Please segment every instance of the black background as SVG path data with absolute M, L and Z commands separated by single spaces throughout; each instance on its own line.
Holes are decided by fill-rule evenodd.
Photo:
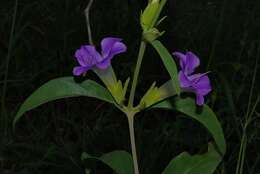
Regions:
M 80 159 L 80 155 L 84 151 L 94 155 L 98 155 L 115 150 L 125 150 L 130 152 L 130 146 L 127 122 L 125 116 L 110 105 L 95 99 L 85 98 L 77 98 L 61 100 L 49 103 L 27 113 L 19 122 L 15 131 L 12 131 L 11 123 L 18 108 L 27 96 L 44 83 L 54 78 L 64 76 L 71 76 L 73 67 L 77 64 L 73 56 L 76 49 L 81 45 L 88 42 L 84 12 L 88 0 L 19 0 L 13 39 L 11 44 L 6 96 L 4 98 L 8 119 L 8 132 L 4 131 L 4 110 L 1 110 L 0 155 L 0 173 L 30 174 L 83 173 L 85 164 Z M 235 173 L 241 138 L 242 129 L 249 102 L 250 89 L 253 89 L 250 111 L 259 95 L 259 73 L 256 73 L 253 88 L 252 81 L 260 49 L 260 0 L 169 0 L 162 15 L 168 15 L 167 19 L 160 25 L 160 29 L 167 31 L 160 39 L 171 52 L 191 50 L 199 56 L 202 61 L 199 72 L 210 71 L 210 76 L 214 90 L 207 98 L 207 102 L 216 113 L 224 129 L 228 150 L 223 163 L 219 167 L 217 173 Z M 181 114 L 172 112 L 155 110 L 141 113 L 137 116 L 135 124 L 138 153 L 142 174 L 160 174 L 173 157 L 183 151 L 187 151 L 192 154 L 197 153 L 206 148 L 207 142 L 212 139 L 204 128 L 196 122 L 184 118 Z M 141 35 L 141 29 L 139 25 L 139 18 L 141 11 L 146 6 L 146 1 L 130 0 L 95 0 L 91 13 L 91 23 L 94 41 L 97 46 L 103 37 L 112 36 L 123 38 L 128 47 L 127 53 L 117 56 L 113 61 L 113 65 L 119 77 L 123 80 L 132 75 L 136 61 Z M 0 82 L 1 96 L 3 96 L 3 84 L 5 83 L 6 67 L 15 2 L 14 0 L 0 0 Z M 170 79 L 156 53 L 150 46 L 145 55 L 137 92 L 137 98 L 141 97 L 154 80 L 160 84 Z M 259 119 L 255 119 L 247 129 L 248 143 L 246 152 L 244 173 L 255 174 L 260 172 L 260 153 L 259 149 L 260 141 L 260 132 Z M 112 172 L 107 167 L 99 163 L 88 163 L 95 173 L 99 174 Z M 94 73 L 88 73 L 87 78 L 98 80 Z M 255 108 L 254 117 L 259 116 L 259 107 Z

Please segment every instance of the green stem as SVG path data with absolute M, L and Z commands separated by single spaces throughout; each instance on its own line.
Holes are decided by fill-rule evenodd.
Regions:
M 140 71 L 141 66 L 145 51 L 146 47 L 146 43 L 145 41 L 141 41 L 138 57 L 136 66 L 134 74 L 134 76 L 131 89 L 129 100 L 128 106 L 131 107 L 133 107 L 134 102 L 134 98 L 137 84 L 138 78 Z
M 135 139 L 134 124 L 134 115 L 136 114 L 132 113 L 134 114 L 130 113 L 130 115 L 128 112 L 127 116 L 128 118 L 129 130 L 130 134 L 131 148 L 132 154 L 134 165 L 134 169 L 135 173 L 134 171 L 135 174 L 139 174 L 139 170 L 138 163 L 137 155 L 136 146 Z
M 85 10 L 86 21 L 88 33 L 89 44 L 93 45 L 92 33 L 91 30 L 90 17 L 89 16 L 90 10 L 94 0 L 89 0 L 89 2 Z
M 5 135 L 7 134 L 8 124 L 8 119 L 6 107 L 6 98 L 7 88 L 7 84 L 9 73 L 9 67 L 11 56 L 11 52 L 13 48 L 14 43 L 14 39 L 15 27 L 17 15 L 18 4 L 18 0 L 15 0 L 14 11 L 13 16 L 11 29 L 9 41 L 8 50 L 6 60 L 6 67 L 4 75 L 2 96 L 1 99 L 2 106 L 3 120 L 3 126 Z
M 243 148 L 241 160 L 240 167 L 240 171 L 239 169 L 240 174 L 243 174 L 245 159 L 246 152 L 247 146 L 247 135 L 245 135 L 245 138 Z
M 255 84 L 256 75 L 257 71 L 258 59 L 259 55 L 256 60 L 256 65 L 254 69 L 254 72 L 251 87 L 249 96 L 249 100 L 246 114 L 245 118 L 246 118 L 245 124 L 243 128 L 243 133 L 241 141 L 239 155 L 236 170 L 236 174 L 241 174 L 243 173 L 245 157 L 246 153 L 247 141 L 247 128 L 252 120 L 252 116 L 258 103 L 260 99 L 259 96 L 256 101 L 256 102 L 253 107 L 250 113 L 251 102 L 252 104 L 253 91 Z M 260 48 L 259 50 L 258 48 L 258 54 L 259 52 Z
M 215 36 L 212 46 L 209 58 L 207 65 L 207 70 L 209 70 L 212 62 L 214 58 L 215 52 L 216 54 L 217 45 L 219 41 L 219 39 L 221 35 L 222 30 L 224 25 L 224 21 L 226 16 L 226 11 L 228 0 L 224 0 L 221 13 L 219 23 L 217 27 Z
M 239 155 L 236 168 L 236 174 L 241 174 L 241 168 L 243 168 L 243 162 L 242 164 L 243 159 L 242 158 L 244 157 L 245 149 L 245 144 L 247 143 L 246 140 L 246 133 L 244 129 L 243 134 L 243 136 L 242 137 L 240 146 Z

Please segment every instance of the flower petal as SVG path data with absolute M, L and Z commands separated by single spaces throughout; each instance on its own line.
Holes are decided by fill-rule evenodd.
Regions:
M 179 74 L 180 85 L 183 89 L 184 88 L 192 87 L 192 81 L 190 81 L 188 77 L 185 75 L 183 71 L 180 71 Z
M 193 82 L 193 87 L 195 88 L 197 92 L 196 93 L 200 95 L 204 95 L 203 96 L 208 94 L 212 89 L 210 83 L 210 81 L 207 75 L 205 74 L 201 74 L 198 78 L 193 80 L 194 84 Z
M 181 87 L 185 90 L 196 94 L 196 103 L 199 105 L 203 105 L 204 103 L 204 96 L 208 94 L 212 89 L 211 88 L 210 81 L 207 75 L 207 73 L 201 74 L 196 74 L 188 76 L 182 71 L 180 71 L 179 74 L 179 78 Z
M 108 68 L 111 64 L 111 59 L 106 59 L 101 62 L 95 65 L 98 67 L 98 68 L 103 70 Z
M 97 62 L 102 60 L 101 56 L 96 50 L 94 46 L 90 45 L 83 45 L 85 46 L 81 46 L 81 48 L 76 51 L 75 56 L 77 59 L 77 60 L 81 66 L 85 67 L 86 66 L 92 66 L 96 64 Z
M 124 52 L 128 49 L 127 48 L 125 44 L 120 41 L 123 40 L 119 38 L 107 37 L 109 38 L 104 38 L 101 43 L 102 51 L 102 56 L 105 60 L 106 58 L 110 59 L 117 54 Z
M 185 69 L 186 61 L 186 55 L 180 52 L 174 52 L 173 55 L 177 57 L 179 60 L 180 65 L 181 69 L 185 70 L 183 69 Z
M 117 44 L 116 42 L 111 50 L 110 55 L 111 57 L 112 55 L 112 57 L 116 55 L 121 53 L 126 52 L 127 48 L 125 44 L 121 42 L 117 42 Z
M 183 70 L 186 75 L 189 75 L 194 72 L 195 68 L 199 66 L 200 65 L 200 61 L 198 57 L 193 53 L 189 51 L 185 54 L 184 54 L 180 52 L 174 52 L 173 55 L 175 55 L 179 60 L 180 66 L 182 70 Z
M 88 71 L 90 68 L 91 70 L 91 67 L 87 67 L 77 66 L 78 67 L 74 67 L 73 72 L 73 73 L 75 76 L 79 76 L 84 73 Z
M 186 53 L 186 59 L 185 72 L 189 74 L 193 73 L 195 69 L 196 68 L 200 65 L 200 61 L 198 57 L 193 53 L 189 51 L 189 52 Z

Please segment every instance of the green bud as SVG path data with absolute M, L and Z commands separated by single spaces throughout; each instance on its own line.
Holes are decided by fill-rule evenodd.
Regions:
M 160 94 L 158 90 L 158 87 L 154 86 L 156 85 L 155 81 L 146 93 L 141 100 L 139 105 L 140 109 L 143 109 L 148 107 L 157 102 L 158 102 L 158 101 L 160 98 Z
M 110 92 L 113 97 L 118 105 L 122 105 L 125 100 L 125 97 L 130 79 L 129 77 L 124 84 L 123 86 L 122 83 L 119 79 L 118 81 L 117 78 L 112 66 L 111 66 L 105 70 L 94 69 L 95 74 L 96 73 L 106 86 L 107 88 Z
M 141 100 L 140 104 L 138 105 L 138 109 L 142 110 L 155 104 L 156 103 L 166 99 L 167 98 L 171 97 L 176 95 L 176 93 L 175 89 L 171 80 L 170 80 L 164 84 L 160 87 L 159 88 L 155 86 L 155 83 L 152 84 L 152 85 L 146 93 Z
M 123 102 L 124 101 L 123 90 L 122 82 L 120 80 L 118 81 L 114 84 L 114 85 L 109 88 L 111 89 L 109 89 L 112 95 L 118 104 L 121 105 Z
M 175 88 L 173 84 L 172 80 L 170 80 L 168 81 L 161 86 L 158 90 L 160 98 L 160 100 L 164 100 L 165 99 L 176 95 L 177 94 L 175 90 Z
M 119 105 L 123 105 L 128 87 L 130 79 L 129 77 L 125 82 L 123 86 L 122 83 L 119 79 L 116 83 L 115 82 L 113 86 L 111 86 L 108 88 L 115 100 Z
M 163 35 L 164 34 L 164 30 L 163 32 L 161 32 L 157 29 L 156 28 L 152 28 L 152 29 L 147 30 L 149 31 L 144 31 L 143 35 L 144 39 L 148 42 L 151 42 L 155 40 L 159 37 Z
M 160 0 L 150 0 L 147 6 L 144 11 L 141 15 L 141 25 L 144 31 L 150 30 L 149 29 L 154 26 L 152 26 L 153 21 L 158 11 L 160 4 Z

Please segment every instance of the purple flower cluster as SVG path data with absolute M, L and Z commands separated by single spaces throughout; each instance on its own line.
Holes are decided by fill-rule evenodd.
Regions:
M 196 94 L 196 102 L 199 106 L 204 104 L 204 96 L 208 94 L 211 90 L 210 80 L 209 79 L 206 73 L 200 74 L 202 73 L 194 74 L 195 69 L 200 65 L 200 61 L 198 57 L 193 53 L 192 52 L 188 52 L 184 54 L 180 52 L 174 52 L 173 55 L 175 55 L 179 60 L 181 70 L 179 73 L 180 86 L 185 90 L 193 92 Z
M 86 72 L 91 69 L 95 68 L 102 69 L 100 70 L 106 69 L 110 66 L 111 62 L 111 59 L 116 55 L 120 53 L 126 52 L 127 48 L 125 44 L 121 42 L 123 40 L 119 38 L 107 37 L 108 38 L 104 38 L 101 42 L 101 54 L 96 50 L 95 46 L 91 45 L 84 45 L 82 46 L 76 51 L 75 56 L 80 66 L 78 66 L 74 67 L 73 72 L 74 75 L 78 76 Z
M 93 45 L 83 45 L 76 51 L 75 56 L 80 66 L 74 67 L 73 72 L 74 75 L 78 76 L 86 72 L 91 69 L 97 68 L 103 70 L 107 69 L 111 65 L 111 61 L 114 56 L 121 53 L 126 52 L 127 48 L 125 44 L 121 42 L 123 40 L 119 38 L 110 37 L 106 37 L 101 42 L 101 53 L 99 53 Z M 211 86 L 207 73 L 202 73 L 194 74 L 195 69 L 200 65 L 200 61 L 198 57 L 194 53 L 190 52 L 186 52 L 186 54 L 179 52 L 172 53 L 179 59 L 181 70 L 179 73 L 179 77 L 180 83 L 181 88 L 187 91 L 194 92 L 196 95 L 196 102 L 199 106 L 204 104 L 204 96 L 208 94 L 211 90 Z

